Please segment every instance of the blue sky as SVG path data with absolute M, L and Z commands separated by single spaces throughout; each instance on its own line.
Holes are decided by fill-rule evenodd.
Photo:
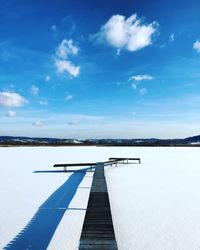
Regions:
M 199 18 L 200 4 L 199 0 L 169 1 L 148 0 L 140 1 L 99 1 L 86 0 L 60 1 L 34 1 L 0 0 L 0 135 L 47 136 L 51 137 L 80 138 L 137 138 L 141 137 L 180 138 L 200 134 L 199 124 L 200 118 L 200 32 Z

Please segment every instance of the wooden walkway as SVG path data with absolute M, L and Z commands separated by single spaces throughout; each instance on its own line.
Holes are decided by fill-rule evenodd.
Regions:
M 79 250 L 91 250 L 89 249 L 98 250 L 118 250 L 117 246 L 113 225 L 107 188 L 104 172 L 104 163 L 100 163 L 96 165 L 92 186 L 90 193 L 87 209 L 81 235 L 80 241 Z

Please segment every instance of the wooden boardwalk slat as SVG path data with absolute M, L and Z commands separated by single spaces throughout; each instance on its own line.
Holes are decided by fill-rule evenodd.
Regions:
M 81 236 L 80 241 L 79 250 L 87 250 L 91 249 L 96 250 L 117 250 L 117 245 L 113 225 L 108 194 L 107 190 L 107 186 L 104 173 L 104 164 L 100 163 L 96 169 L 94 174 L 92 186 L 90 194 L 86 213 Z

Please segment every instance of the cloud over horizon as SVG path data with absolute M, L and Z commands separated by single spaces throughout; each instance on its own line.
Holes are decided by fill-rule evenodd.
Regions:
M 70 121 L 66 124 L 71 125 L 77 125 L 78 123 L 78 121 L 74 120 Z
M 178 118 L 181 114 L 181 126 L 187 125 L 178 128 L 178 132 L 189 135 L 187 128 L 193 133 L 192 128 L 197 132 L 199 122 L 200 98 L 188 101 L 187 96 L 200 94 L 199 74 L 200 62 L 200 39 L 198 6 L 200 2 L 195 0 L 181 6 L 178 0 L 168 1 L 163 4 L 155 0 L 151 1 L 93 1 L 89 0 L 76 2 L 70 1 L 52 1 L 50 5 L 48 1 L 35 1 L 31 4 L 23 4 L 19 6 L 18 1 L 8 1 L 1 5 L 1 22 L 4 28 L 1 33 L 0 48 L 0 129 L 2 134 L 41 135 L 47 134 L 54 137 L 67 135 L 96 137 L 101 136 L 133 136 L 134 130 L 132 126 L 126 127 L 122 126 L 115 130 L 117 124 L 127 119 L 140 122 L 146 118 L 144 125 L 153 120 L 162 121 L 166 116 L 166 122 L 178 122 Z M 162 135 L 176 133 L 166 127 Z M 140 135 L 146 135 L 145 125 Z M 189 120 L 185 113 L 192 114 Z M 152 133 L 156 132 L 156 128 L 152 127 Z M 133 116 L 132 111 L 138 115 Z M 79 122 L 74 126 L 74 121 Z M 164 99 L 166 104 L 162 105 Z M 45 126 L 40 127 L 41 123 Z
M 43 127 L 45 125 L 40 121 L 36 121 L 32 123 L 33 126 L 38 127 Z

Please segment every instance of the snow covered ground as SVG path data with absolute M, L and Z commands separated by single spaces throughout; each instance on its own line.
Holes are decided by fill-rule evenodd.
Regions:
M 25 147 L 16 147 L 12 148 L 0 148 L 0 157 L 1 161 L 0 172 L 0 249 L 4 247 L 19 234 L 22 229 L 27 225 L 34 215 L 38 216 L 42 228 L 48 227 L 52 229 L 47 238 L 51 236 L 48 248 L 52 250 L 63 249 L 76 250 L 78 246 L 92 179 L 92 173 L 88 173 L 80 178 L 74 179 L 74 175 L 70 173 L 32 173 L 37 170 L 53 170 L 53 164 L 68 162 L 98 162 L 106 160 L 110 157 L 141 157 L 142 164 L 121 165 L 116 168 L 106 167 L 106 174 L 115 231 L 119 250 L 129 250 L 136 249 L 141 250 L 174 249 L 183 250 L 200 249 L 200 168 L 199 163 L 200 159 L 199 148 L 170 148 L 114 147 Z M 50 215 L 45 212 L 49 209 L 53 210 L 52 206 L 64 211 L 59 220 L 53 222 L 53 227 L 49 226 L 49 221 L 42 222 L 40 212 Z M 69 204 L 62 203 L 65 199 L 64 191 L 68 184 L 76 180 L 76 192 L 72 199 Z M 22 238 L 25 231 L 21 231 Z M 30 226 L 33 227 L 35 219 Z

